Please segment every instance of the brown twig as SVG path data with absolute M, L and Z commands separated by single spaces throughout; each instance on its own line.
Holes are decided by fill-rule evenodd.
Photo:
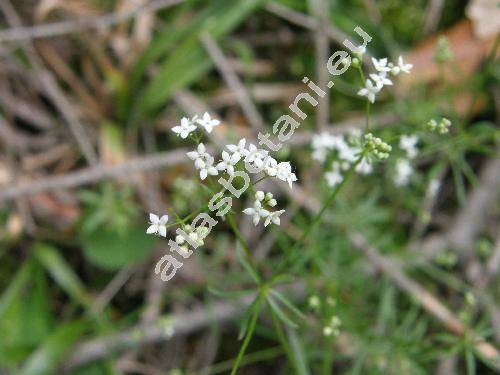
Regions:
M 232 91 L 241 107 L 242 110 L 249 122 L 256 131 L 259 131 L 263 129 L 263 120 L 258 110 L 252 100 L 246 88 L 242 83 L 214 39 L 208 34 L 201 35 L 201 40 L 210 56 L 225 82 Z
M 26 27 L 18 26 L 6 30 L 0 31 L 0 42 L 15 41 L 22 41 L 27 39 L 42 38 L 50 37 L 64 34 L 75 33 L 87 29 L 93 29 L 106 28 L 139 16 L 142 12 L 153 12 L 165 8 L 176 5 L 184 1 L 182 0 L 154 0 L 146 4 L 141 5 L 127 12 L 121 13 L 111 13 L 99 17 L 68 21 L 57 22 L 53 23 Z
M 58 85 L 52 74 L 44 68 L 41 60 L 37 53 L 33 44 L 29 42 L 23 42 L 22 47 L 31 63 L 42 85 L 61 113 L 68 124 L 71 131 L 84 156 L 91 165 L 97 163 L 97 157 L 94 148 L 72 108 L 70 103 Z M 22 25 L 21 21 L 14 8 L 8 0 L 1 0 L 0 6 L 8 21 L 12 25 L 19 27 Z
M 444 0 L 431 0 L 428 6 L 426 11 L 425 20 L 423 28 L 424 35 L 434 32 L 437 28 L 441 17 L 445 2 Z
M 469 328 L 464 325 L 451 311 L 432 294 L 415 281 L 405 275 L 402 264 L 394 259 L 380 255 L 376 248 L 368 244 L 361 234 L 355 233 L 349 237 L 354 246 L 361 250 L 370 262 L 370 264 L 393 280 L 398 287 L 406 292 L 422 305 L 425 310 L 442 322 L 446 329 L 456 335 L 461 336 L 467 333 L 468 335 L 472 334 Z M 489 360 L 496 369 L 500 369 L 499 354 L 496 348 L 490 344 L 476 337 L 473 344 L 477 352 L 481 354 L 485 359 Z
M 120 333 L 111 334 L 98 338 L 86 341 L 78 345 L 63 366 L 63 370 L 67 371 L 127 349 L 136 348 L 148 344 L 167 341 L 173 337 L 189 334 L 198 331 L 212 323 L 225 324 L 235 319 L 243 313 L 245 309 L 252 301 L 254 296 L 249 295 L 230 302 L 215 302 L 208 308 L 203 307 L 195 308 L 190 311 L 161 317 L 152 323 L 134 327 Z M 294 298 L 300 298 L 306 293 L 303 283 L 298 282 L 289 286 Z
M 317 30 L 321 28 L 320 22 L 314 18 L 303 14 L 280 4 L 273 2 L 266 4 L 265 9 L 269 12 L 292 23 L 310 30 Z M 340 29 L 329 24 L 325 31 L 330 39 L 340 45 L 342 45 L 345 40 L 349 40 L 349 35 Z M 363 61 L 368 62 L 371 57 L 370 53 L 367 51 L 363 56 Z
M 328 78 L 329 75 L 326 66 L 330 54 L 329 47 L 329 39 L 327 31 L 330 24 L 329 15 L 329 6 L 326 0 L 310 0 L 313 15 L 317 18 L 319 26 L 318 28 L 314 30 L 316 73 L 319 87 L 325 90 L 325 96 L 321 98 L 318 98 L 317 115 L 316 121 L 317 129 L 321 131 L 325 129 L 327 125 L 329 117 L 330 105 L 329 107 L 330 97 L 329 90 L 327 90 Z
M 180 164 L 188 160 L 185 155 L 188 150 L 182 149 L 178 149 L 174 151 L 149 156 L 133 158 L 123 163 L 107 166 L 99 165 L 81 170 L 76 172 L 72 172 L 62 176 L 55 176 L 43 178 L 27 182 L 23 182 L 6 188 L 0 191 L 0 202 L 18 197 L 29 195 L 44 191 L 71 188 L 88 184 L 94 183 L 106 178 L 113 178 L 143 171 Z

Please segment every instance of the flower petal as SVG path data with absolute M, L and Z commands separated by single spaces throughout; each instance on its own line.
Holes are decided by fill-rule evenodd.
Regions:
M 156 214 L 150 213 L 149 216 L 150 223 L 154 224 L 158 224 L 159 222 L 159 218 Z

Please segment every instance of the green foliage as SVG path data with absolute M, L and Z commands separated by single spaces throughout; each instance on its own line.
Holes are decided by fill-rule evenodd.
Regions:
M 157 242 L 156 238 L 149 236 L 144 236 L 145 230 L 145 226 L 133 226 L 128 228 L 125 233 L 118 233 L 110 229 L 104 228 L 99 228 L 89 233 L 83 233 L 81 239 L 82 246 L 84 254 L 87 260 L 93 264 L 104 269 L 111 270 L 116 270 L 128 265 L 144 260 L 153 249 Z

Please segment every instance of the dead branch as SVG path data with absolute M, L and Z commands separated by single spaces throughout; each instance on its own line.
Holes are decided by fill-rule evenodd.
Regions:
M 224 80 L 233 93 L 240 105 L 242 110 L 249 122 L 256 131 L 259 131 L 263 129 L 263 120 L 258 110 L 252 100 L 246 88 L 242 83 L 214 39 L 208 34 L 204 34 L 201 39 L 207 51 Z
M 382 256 L 375 247 L 369 245 L 361 234 L 355 233 L 349 237 L 354 246 L 361 250 L 370 262 L 370 264 L 393 280 L 399 288 L 405 291 L 421 304 L 424 309 L 443 323 L 446 329 L 456 335 L 461 336 L 466 333 L 471 334 L 470 329 L 463 324 L 451 311 L 432 294 L 415 281 L 405 275 L 401 263 L 387 256 Z M 500 356 L 496 348 L 490 344 L 478 338 L 474 344 L 476 351 L 491 362 L 496 369 L 500 369 Z
M 47 24 L 25 27 L 19 25 L 10 29 L 0 31 L 0 42 L 7 42 L 22 41 L 28 39 L 43 38 L 78 32 L 87 29 L 93 29 L 107 28 L 114 25 L 136 17 L 140 15 L 144 12 L 151 12 L 179 4 L 184 0 L 154 0 L 146 4 L 138 6 L 128 12 L 120 13 L 115 12 L 98 17 L 67 21 L 58 22 Z
M 152 323 L 134 327 L 120 333 L 116 333 L 89 340 L 77 345 L 72 354 L 63 366 L 65 372 L 88 363 L 127 349 L 137 348 L 149 344 L 167 341 L 173 337 L 193 333 L 213 323 L 225 324 L 239 317 L 253 300 L 254 296 L 249 295 L 230 302 L 214 302 L 209 308 L 201 307 L 189 311 L 161 317 Z M 298 282 L 289 286 L 295 299 L 301 298 L 305 293 L 305 286 Z
M 99 165 L 74 172 L 61 176 L 53 176 L 30 181 L 22 182 L 13 186 L 7 187 L 0 191 L 0 202 L 18 197 L 29 195 L 44 191 L 71 188 L 94 183 L 106 178 L 114 178 L 135 173 L 179 164 L 187 161 L 185 155 L 188 150 L 182 149 L 178 149 L 170 152 L 156 154 L 152 156 L 138 157 L 123 163 L 109 166 Z

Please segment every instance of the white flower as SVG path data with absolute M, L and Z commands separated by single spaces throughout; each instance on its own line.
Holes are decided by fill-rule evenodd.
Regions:
M 214 175 L 212 176 L 218 175 L 218 171 L 216 167 L 213 166 L 214 161 L 213 157 L 209 155 L 209 156 L 204 159 L 206 160 L 201 162 L 204 164 L 200 164 L 199 171 L 200 169 L 200 179 L 203 180 L 209 175 Z
M 265 158 L 265 162 L 264 169 L 265 173 L 272 177 L 276 176 L 277 172 L 278 163 L 277 160 L 276 160 L 270 156 L 267 156 L 266 160 Z
M 228 152 L 224 151 L 222 153 L 222 161 L 217 164 L 216 168 L 220 171 L 224 171 L 225 170 L 231 177 L 234 173 L 234 167 L 236 163 L 240 160 L 240 155 L 235 153 L 235 154 L 230 155 Z
M 257 191 L 255 195 L 255 199 L 260 202 L 262 202 L 266 197 L 265 193 L 262 191 Z
M 205 112 L 202 118 L 200 118 L 196 119 L 196 122 L 208 132 L 206 133 L 211 133 L 214 127 L 218 126 L 220 123 L 220 121 L 216 119 L 212 119 L 209 113 Z
M 326 132 L 322 132 L 324 133 L 317 134 L 312 137 L 311 145 L 313 150 L 312 158 L 320 162 L 324 162 L 328 153 L 328 150 L 339 150 L 344 147 L 347 146 L 344 139 L 344 135 L 333 135 Z
M 399 56 L 397 65 L 390 63 L 388 65 L 391 70 L 390 71 L 392 75 L 398 76 L 401 71 L 405 73 L 409 74 L 413 66 L 412 64 L 405 64 L 402 56 Z
M 279 226 L 280 224 L 280 216 L 286 211 L 284 210 L 278 210 L 280 211 L 270 212 L 268 215 L 265 220 L 264 225 L 266 227 L 271 223 L 272 223 Z
M 383 58 L 378 60 L 374 58 L 372 58 L 372 62 L 375 68 L 378 72 L 389 72 L 391 69 L 387 66 L 388 60 L 387 58 Z
M 418 149 L 416 147 L 417 144 L 419 139 L 417 135 L 402 135 L 400 139 L 399 147 L 407 152 L 407 154 L 410 159 L 414 158 L 417 154 L 418 153 Z
M 340 172 L 340 167 L 339 163 L 336 162 L 332 163 L 332 170 L 324 174 L 327 181 L 327 185 L 330 187 L 335 187 L 335 186 L 343 181 L 343 177 Z
M 195 125 L 193 125 L 192 121 L 185 117 L 181 118 L 181 122 L 180 126 L 174 126 L 172 129 L 173 132 L 179 135 L 180 135 L 180 137 L 184 139 L 188 137 L 190 133 L 197 129 Z
M 168 215 L 164 215 L 160 217 L 150 212 L 149 216 L 150 222 L 149 221 L 150 226 L 148 228 L 146 232 L 148 234 L 158 234 L 159 236 L 166 237 L 166 224 L 168 221 Z
M 296 176 L 292 171 L 291 166 L 289 162 L 280 162 L 277 166 L 277 172 L 276 177 L 281 180 L 287 182 L 289 185 L 291 189 L 292 187 L 292 182 L 298 181 Z
M 379 86 L 383 87 L 385 85 L 393 85 L 392 81 L 386 76 L 386 72 L 385 71 L 377 74 L 370 74 L 370 78 Z
M 315 148 L 317 149 L 313 149 L 312 158 L 322 163 L 325 161 L 327 154 L 327 149 L 325 148 Z
M 340 148 L 339 151 L 339 158 L 344 161 L 351 163 L 354 163 L 357 159 L 358 155 L 361 151 L 360 148 L 356 147 L 352 147 L 345 143 L 345 145 Z
M 411 176 L 413 172 L 413 168 L 412 167 L 407 159 L 398 159 L 396 163 L 396 165 L 395 169 L 396 173 L 394 178 L 394 182 L 396 186 L 404 186 L 408 184 L 410 176 Z
M 413 68 L 413 65 L 411 64 L 405 64 L 402 56 L 399 56 L 398 61 L 398 66 L 402 72 L 409 74 L 411 69 Z
M 243 138 L 239 140 L 238 144 L 234 145 L 228 145 L 226 146 L 229 151 L 235 155 L 238 155 L 239 158 L 247 156 L 249 152 L 246 148 L 246 140 L 247 139 Z
M 366 158 L 363 158 L 360 163 L 356 166 L 355 171 L 358 173 L 365 175 L 370 174 L 373 170 L 373 168 Z
M 256 227 L 259 222 L 261 218 L 267 217 L 270 213 L 266 210 L 262 208 L 262 205 L 260 201 L 256 200 L 254 203 L 254 206 L 250 208 L 246 208 L 243 212 L 245 214 L 253 217 L 253 223 Z
M 204 160 L 211 156 L 206 152 L 206 148 L 202 142 L 198 146 L 196 151 L 192 151 L 187 153 L 188 157 L 195 162 L 195 166 L 198 170 L 199 169 L 205 164 Z
M 268 155 L 268 151 L 262 149 L 258 149 L 255 145 L 251 144 L 250 143 L 248 150 L 248 154 L 246 155 L 245 160 L 248 163 L 252 163 L 256 167 L 259 169 L 263 168 L 265 164 L 265 161 Z
M 381 90 L 382 86 L 380 86 L 377 82 L 374 86 L 373 82 L 369 79 L 367 79 L 366 78 L 365 87 L 360 90 L 356 93 L 360 96 L 366 96 L 371 103 L 374 103 L 376 94 Z

